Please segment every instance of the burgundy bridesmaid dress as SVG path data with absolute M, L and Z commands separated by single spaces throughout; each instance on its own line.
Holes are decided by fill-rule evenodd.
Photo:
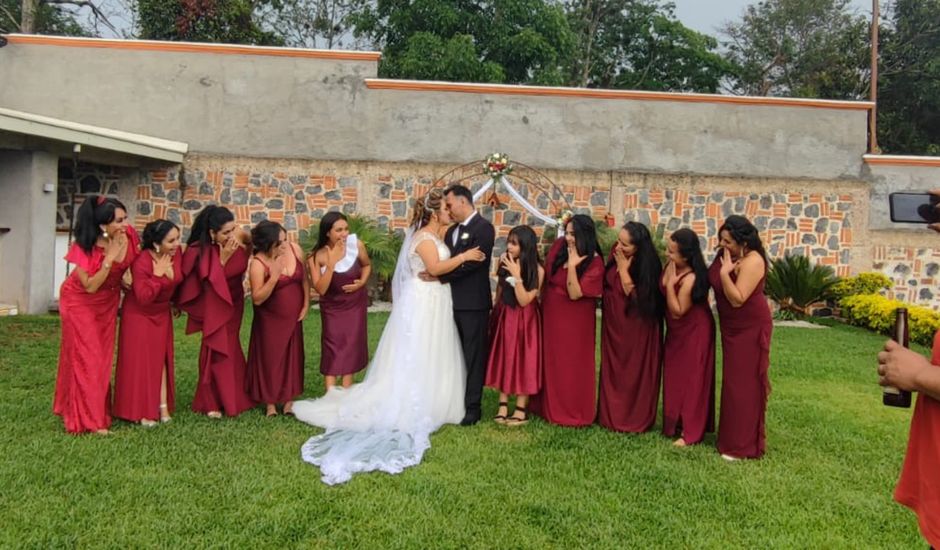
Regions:
M 485 385 L 504 393 L 515 395 L 534 395 L 539 391 L 542 372 L 542 359 L 541 320 L 538 299 L 534 300 L 524 307 L 518 305 L 513 287 L 506 283 L 506 273 L 501 271 L 499 279 L 501 295 L 491 315 L 490 341 L 491 345 L 486 371 Z
M 635 298 L 635 292 L 628 296 L 624 293 L 615 262 L 611 256 L 606 267 L 604 278 L 601 350 L 601 366 L 598 422 L 603 426 L 614 431 L 639 433 L 649 430 L 656 421 L 660 385 L 662 352 L 662 319 L 644 317 L 632 302 Z
M 363 275 L 360 262 L 357 258 L 351 267 L 344 272 L 334 272 L 326 293 L 320 297 L 321 333 L 321 357 L 320 372 L 327 376 L 341 376 L 353 374 L 365 368 L 368 363 L 367 322 L 368 294 L 365 286 L 352 293 L 347 293 L 342 290 L 343 286 L 353 283 Z
M 765 452 L 765 417 L 767 401 L 771 390 L 768 376 L 772 320 L 764 289 L 766 273 L 746 302 L 739 308 L 733 307 L 725 296 L 721 283 L 719 255 L 709 268 L 709 281 L 714 290 L 719 317 L 722 347 L 722 382 L 717 446 L 720 453 L 740 458 L 760 458 Z M 732 273 L 732 279 L 736 281 L 736 275 Z
M 174 339 L 171 303 L 174 292 L 182 280 L 182 253 L 177 253 L 172 258 L 174 276 L 172 280 L 164 276 L 155 277 L 153 271 L 153 255 L 146 249 L 137 258 L 131 268 L 133 279 L 131 291 L 126 292 L 121 313 L 113 411 L 114 416 L 136 422 L 145 419 L 156 420 L 160 418 L 160 393 L 164 367 L 167 375 L 167 412 L 171 414 L 175 410 L 174 355 Z
M 552 245 L 545 262 L 546 279 L 542 296 L 543 360 L 543 374 L 541 391 L 532 398 L 531 411 L 552 423 L 567 426 L 587 426 L 593 424 L 596 413 L 596 364 L 595 360 L 596 300 L 602 293 L 604 270 L 603 259 L 596 254 L 579 280 L 583 297 L 572 301 L 567 294 L 567 266 L 562 266 L 552 274 L 552 264 L 562 246 L 566 246 L 565 239 L 559 239 Z
M 243 281 L 249 258 L 248 252 L 239 246 L 225 265 L 221 264 L 218 246 L 210 245 L 201 255 L 202 244 L 196 243 L 187 249 L 183 258 L 183 280 L 178 292 L 178 306 L 188 314 L 187 333 L 202 331 L 202 340 L 199 358 L 199 377 L 192 405 L 194 411 L 202 413 L 221 411 L 230 416 L 235 416 L 255 405 L 247 393 L 245 385 L 246 363 L 239 336 L 244 309 L 244 292 Z
M 667 330 L 664 349 L 663 380 L 663 433 L 667 436 L 676 436 L 681 430 L 682 439 L 689 445 L 701 442 L 705 433 L 714 431 L 715 351 L 715 321 L 707 299 L 703 303 L 694 304 L 680 319 L 673 318 L 667 308 L 666 317 Z M 676 293 L 681 286 L 681 282 L 691 271 L 682 275 L 675 284 Z M 661 284 L 661 290 L 665 297 L 665 287 Z
M 94 294 L 87 292 L 78 277 L 77 270 L 73 269 L 62 285 L 60 292 L 61 343 L 53 408 L 54 413 L 62 417 L 66 430 L 71 433 L 92 432 L 108 428 L 111 424 L 111 378 L 116 332 L 116 323 L 121 291 L 121 278 L 138 255 L 139 239 L 133 227 L 127 227 L 128 246 L 123 261 L 113 263 L 105 281 Z M 96 245 L 88 254 L 74 243 L 65 257 L 68 262 L 80 267 L 91 277 L 101 269 L 105 256 L 104 250 Z
M 303 263 L 295 256 L 295 271 L 290 276 L 282 274 L 269 297 L 261 305 L 255 305 L 248 356 L 247 385 L 251 399 L 261 403 L 284 403 L 292 400 L 303 392 L 304 380 L 304 353 L 302 323 L 298 318 L 306 302 L 303 285 L 305 274 Z M 257 256 L 253 259 L 262 263 L 269 279 L 269 267 Z

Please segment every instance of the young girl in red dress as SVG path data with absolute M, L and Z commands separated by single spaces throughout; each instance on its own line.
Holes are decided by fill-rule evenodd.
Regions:
M 679 435 L 673 444 L 680 447 L 701 442 L 705 433 L 714 431 L 715 353 L 716 328 L 708 297 L 709 289 L 708 270 L 703 257 L 698 235 L 690 229 L 684 228 L 673 232 L 667 244 L 668 264 L 663 273 L 661 289 L 666 301 L 666 316 L 667 331 L 664 349 L 663 376 L 663 434 L 672 437 Z
M 288 241 L 286 232 L 280 224 L 266 220 L 257 224 L 251 231 L 254 256 L 248 271 L 254 312 L 249 348 L 247 386 L 252 399 L 266 404 L 266 417 L 277 416 L 276 404 L 283 403 L 283 414 L 292 414 L 293 399 L 304 391 L 304 352 L 302 322 L 307 313 L 309 302 L 309 283 L 301 259 L 302 254 L 299 246 Z
M 62 418 L 68 433 L 94 432 L 106 436 L 111 423 L 111 378 L 116 330 L 116 323 L 124 273 L 137 257 L 139 241 L 135 231 L 128 223 L 127 210 L 120 201 L 102 196 L 89 196 L 76 213 L 75 240 L 65 258 L 74 267 L 60 289 L 61 343 L 53 411 Z
M 181 234 L 179 228 L 169 220 L 156 220 L 148 224 L 143 230 L 142 251 L 130 269 L 133 275 L 131 290 L 125 293 L 120 325 L 113 411 L 114 416 L 149 427 L 156 425 L 158 420 L 169 423 L 175 403 L 174 380 L 174 341 L 171 302 L 176 289 L 182 280 Z
M 530 227 L 524 225 L 513 228 L 508 235 L 506 252 L 500 259 L 496 304 L 491 319 L 490 338 L 492 343 L 487 366 L 485 384 L 499 391 L 499 407 L 494 421 L 509 426 L 519 426 L 528 422 L 527 411 L 529 396 L 537 393 L 540 388 L 542 357 L 541 323 L 539 305 L 537 299 L 544 276 L 544 269 L 539 265 L 538 238 Z M 515 411 L 508 417 L 508 398 L 510 394 L 516 395 Z

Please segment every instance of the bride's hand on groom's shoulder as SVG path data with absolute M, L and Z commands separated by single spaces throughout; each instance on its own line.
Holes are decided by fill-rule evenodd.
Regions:
M 479 245 L 473 248 L 461 253 L 460 256 L 462 262 L 472 261 L 481 262 L 486 259 L 486 254 L 480 250 Z

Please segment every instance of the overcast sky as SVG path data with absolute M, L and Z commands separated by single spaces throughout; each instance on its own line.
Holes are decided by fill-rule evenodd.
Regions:
M 729 20 L 737 19 L 747 5 L 756 3 L 756 0 L 673 0 L 676 6 L 676 13 L 679 19 L 687 26 L 704 33 L 717 35 L 716 27 Z M 863 13 L 870 16 L 872 4 L 872 0 L 852 0 L 850 4 Z

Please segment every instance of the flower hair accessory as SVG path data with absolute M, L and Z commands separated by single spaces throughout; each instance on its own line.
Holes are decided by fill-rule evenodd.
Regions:
M 560 227 L 564 228 L 569 220 L 570 221 L 572 217 L 573 219 L 574 213 L 570 210 L 564 210 L 561 214 L 557 220 Z
M 484 172 L 492 178 L 497 179 L 512 172 L 513 166 L 509 159 L 508 155 L 504 153 L 493 153 L 487 157 L 483 164 Z

